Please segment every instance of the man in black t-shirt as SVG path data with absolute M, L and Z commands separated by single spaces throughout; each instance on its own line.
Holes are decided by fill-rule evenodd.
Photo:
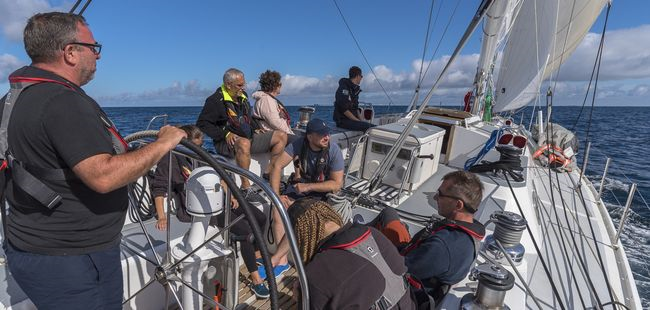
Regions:
M 93 79 L 102 44 L 97 43 L 83 17 L 68 13 L 52 12 L 35 15 L 29 19 L 24 32 L 24 44 L 33 64 L 17 70 L 9 78 L 13 89 L 21 89 L 19 95 L 5 96 L 1 102 L 15 100 L 12 111 L 6 108 L 1 112 L 8 115 L 8 143 L 8 152 L 15 158 L 9 166 L 10 177 L 5 192 L 9 208 L 5 249 L 11 274 L 21 288 L 39 309 L 121 309 L 123 293 L 119 243 L 128 203 L 126 186 L 151 169 L 154 164 L 186 135 L 182 130 L 169 126 L 162 127 L 156 141 L 136 151 L 126 153 L 126 144 L 99 105 L 80 88 Z M 35 199 L 33 188 L 25 185 L 15 175 L 21 167 L 63 199 L 48 206 Z

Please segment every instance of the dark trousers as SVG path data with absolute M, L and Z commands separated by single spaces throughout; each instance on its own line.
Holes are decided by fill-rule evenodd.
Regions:
M 247 269 L 249 272 L 253 272 L 257 271 L 257 268 L 255 252 L 257 248 L 254 244 L 242 241 L 240 245 L 241 254 Z M 240 236 L 247 236 L 253 233 L 249 223 L 249 219 L 244 218 L 243 220 L 238 222 L 230 228 L 231 233 Z M 253 214 L 255 215 L 255 219 L 262 230 L 263 230 L 266 222 L 266 215 L 258 209 L 254 207 L 252 207 Z M 235 209 L 232 209 L 231 216 L 231 221 L 243 214 L 245 214 L 241 206 Z M 225 215 L 223 211 L 222 213 L 216 216 L 218 227 L 224 227 Z M 264 242 L 266 241 L 262 240 L 260 241 Z
M 123 280 L 120 257 L 120 247 L 116 246 L 103 251 L 82 255 L 71 255 L 59 256 L 35 254 L 18 250 L 7 242 L 6 249 L 6 254 L 10 271 L 20 287 L 36 306 L 39 310 L 48 309 L 122 309 L 123 289 Z
M 337 126 L 337 127 L 350 130 L 357 131 L 365 132 L 368 129 L 372 127 L 377 126 L 368 122 L 351 120 L 346 118 L 342 118 L 336 122 Z

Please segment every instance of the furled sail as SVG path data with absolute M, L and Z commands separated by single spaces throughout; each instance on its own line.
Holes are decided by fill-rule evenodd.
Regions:
M 516 19 L 511 29 L 501 62 L 498 78 L 495 89 L 495 112 L 512 110 L 525 106 L 539 94 L 539 89 L 542 82 L 559 68 L 562 62 L 566 61 L 592 26 L 607 0 L 547 0 L 543 1 L 525 0 L 522 4 Z
M 483 96 L 485 82 L 488 80 L 488 76 L 492 74 L 492 69 L 497 49 L 497 47 L 504 38 L 512 20 L 513 8 L 513 4 L 518 1 L 512 0 L 495 0 L 487 12 L 486 17 L 483 23 L 483 37 L 478 66 L 474 82 L 474 92 L 476 96 L 481 97 Z M 476 100 L 472 109 L 475 114 L 481 109 L 482 100 Z

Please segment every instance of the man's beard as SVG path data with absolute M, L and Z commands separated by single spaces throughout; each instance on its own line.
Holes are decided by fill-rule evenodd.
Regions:
M 94 76 L 96 69 L 84 68 L 83 67 L 80 71 L 80 86 L 84 85 L 91 81 L 94 77 Z

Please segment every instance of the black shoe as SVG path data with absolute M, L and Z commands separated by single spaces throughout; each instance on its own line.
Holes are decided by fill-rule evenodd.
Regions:
M 252 188 L 248 188 L 246 189 L 242 189 L 242 193 L 243 193 L 245 199 L 252 204 L 256 205 L 260 205 L 266 203 L 266 200 L 254 190 Z

